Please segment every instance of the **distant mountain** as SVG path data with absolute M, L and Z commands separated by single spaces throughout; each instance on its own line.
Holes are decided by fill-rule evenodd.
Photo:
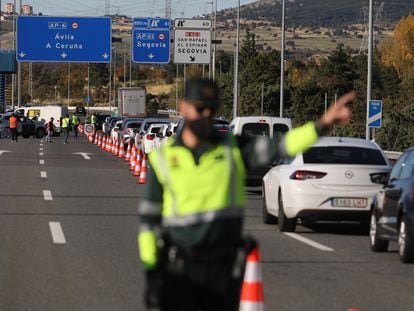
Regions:
M 286 26 L 327 27 L 338 28 L 355 24 L 367 23 L 368 19 L 368 0 L 286 0 Z M 378 0 L 374 2 L 374 15 L 375 24 L 384 27 L 388 27 L 393 25 L 404 16 L 414 12 L 414 0 Z M 241 6 L 240 15 L 241 19 L 257 20 L 261 20 L 274 23 L 280 25 L 281 20 L 282 0 L 257 0 L 259 1 Z M 232 19 L 236 19 L 237 15 L 236 7 L 219 11 L 217 19 L 222 21 Z

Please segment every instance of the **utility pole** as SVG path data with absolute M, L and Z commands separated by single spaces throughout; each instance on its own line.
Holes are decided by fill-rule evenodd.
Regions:
M 239 38 L 240 18 L 240 0 L 238 0 L 237 19 L 236 42 L 235 40 L 235 50 L 234 71 L 234 84 L 233 113 L 233 118 L 237 118 L 238 104 L 238 78 L 239 48 Z
M 284 76 L 285 66 L 284 62 L 285 42 L 285 0 L 282 0 L 282 23 L 281 36 L 282 34 L 281 41 L 281 60 L 280 87 L 280 117 L 283 117 L 284 94 Z
M 372 62 L 373 56 L 372 58 L 373 50 L 373 0 L 369 0 L 369 28 L 368 51 L 368 59 L 367 64 L 368 62 L 367 75 L 367 91 L 366 114 L 366 139 L 369 140 L 370 138 L 370 129 L 368 125 L 369 102 L 371 99 L 372 93 L 371 95 L 372 85 Z
M 18 83 L 17 87 L 18 91 L 18 107 L 21 107 L 21 97 L 22 79 L 21 79 L 22 77 L 21 62 L 18 62 Z M 20 15 L 22 15 L 22 0 L 20 0 Z

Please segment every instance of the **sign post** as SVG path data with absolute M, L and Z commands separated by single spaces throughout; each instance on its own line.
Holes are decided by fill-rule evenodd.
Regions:
M 170 31 L 171 23 L 170 19 L 162 18 L 156 18 L 144 17 L 142 18 L 134 18 L 133 23 L 134 28 L 133 31 L 132 60 L 135 63 L 153 63 L 166 64 L 170 62 Z
M 37 16 L 19 16 L 17 20 L 17 42 L 16 57 L 18 62 L 78 62 L 109 63 L 111 60 L 111 45 L 112 41 L 111 26 L 111 19 L 107 17 L 92 18 L 90 17 L 59 17 Z

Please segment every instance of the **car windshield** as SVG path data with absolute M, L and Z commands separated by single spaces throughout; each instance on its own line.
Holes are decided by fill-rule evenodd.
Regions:
M 386 165 L 386 162 L 383 156 L 379 150 L 367 148 L 358 147 L 340 146 L 328 146 L 326 147 L 312 147 L 307 151 L 303 155 L 303 159 L 304 163 L 309 164 L 318 164 L 322 163 L 327 164 L 344 164 L 377 165 Z
M 141 126 L 141 122 L 135 122 L 133 123 L 128 123 L 126 124 L 126 128 L 131 128 L 136 129 L 140 127 Z
M 172 121 L 155 121 L 151 122 L 146 122 L 144 126 L 144 131 L 148 130 L 148 129 L 151 124 L 158 123 L 163 123 L 167 124 L 171 122 Z

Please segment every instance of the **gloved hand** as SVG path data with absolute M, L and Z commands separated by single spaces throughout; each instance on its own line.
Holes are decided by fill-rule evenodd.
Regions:
M 158 268 L 146 271 L 145 275 L 146 277 L 146 286 L 144 294 L 145 295 L 144 299 L 145 303 L 148 308 L 156 308 L 160 306 L 161 293 L 162 283 L 162 271 Z

